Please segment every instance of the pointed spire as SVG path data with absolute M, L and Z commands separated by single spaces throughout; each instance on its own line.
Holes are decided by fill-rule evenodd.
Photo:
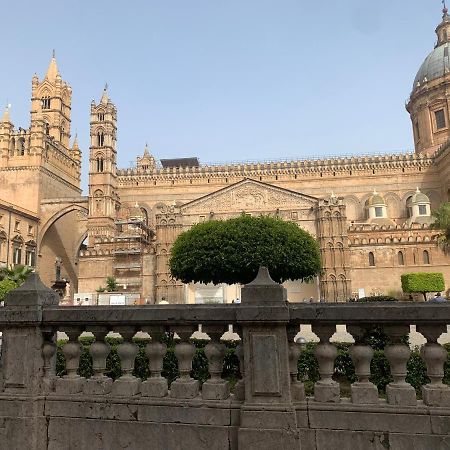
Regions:
M 2 121 L 4 123 L 11 123 L 10 118 L 10 114 L 9 112 L 11 105 L 9 104 L 8 103 L 3 114 Z
M 57 66 L 55 54 L 55 50 L 53 50 L 52 58 L 47 71 L 46 76 L 45 78 L 49 80 L 50 81 L 55 81 L 58 75 L 59 75 L 59 71 Z
M 79 148 L 77 134 L 76 132 L 74 139 L 73 145 L 72 146 L 72 150 L 79 150 Z
M 105 85 L 101 99 L 101 103 L 103 104 L 107 104 L 109 99 L 108 92 L 108 83 L 105 83 Z
M 446 1 L 444 0 L 442 0 L 443 7 L 442 11 L 443 15 L 442 17 L 444 20 L 447 16 L 448 18 L 448 10 L 446 6 Z
M 148 147 L 148 143 L 146 141 L 144 151 L 144 156 L 148 156 L 146 157 L 150 156 L 150 153 Z

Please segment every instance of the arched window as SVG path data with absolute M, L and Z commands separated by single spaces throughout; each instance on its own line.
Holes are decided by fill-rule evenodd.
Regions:
M 105 114 L 103 112 L 99 112 L 98 115 L 98 121 L 104 121 L 105 119 Z
M 97 136 L 98 146 L 100 147 L 104 145 L 104 136 L 103 132 L 99 132 Z
M 404 265 L 404 256 L 402 251 L 399 251 L 398 254 L 398 264 L 402 266 Z
M 104 170 L 104 161 L 103 157 L 98 157 L 96 161 L 97 163 L 97 172 L 103 172 Z
M 18 144 L 19 146 L 18 151 L 18 155 L 20 156 L 24 156 L 25 154 L 25 139 L 23 138 L 19 138 Z
M 368 258 L 369 262 L 369 266 L 375 266 L 375 258 L 373 252 L 369 252 Z
M 13 156 L 14 155 L 15 147 L 15 140 L 13 137 L 10 141 L 10 156 Z
M 50 133 L 50 126 L 48 122 L 45 122 L 45 129 L 46 135 L 49 135 Z
M 41 100 L 42 104 L 42 108 L 43 110 L 50 109 L 51 104 L 51 100 L 49 96 L 48 95 L 41 98 L 43 99 Z
M 427 250 L 424 250 L 423 253 L 423 263 L 426 264 L 430 264 L 430 260 L 429 253 Z

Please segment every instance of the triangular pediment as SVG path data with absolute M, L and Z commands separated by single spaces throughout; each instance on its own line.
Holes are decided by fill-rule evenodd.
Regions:
M 196 213 L 222 212 L 241 211 L 268 211 L 276 209 L 288 209 L 292 208 L 299 209 L 310 208 L 316 204 L 318 200 L 314 197 L 278 187 L 262 182 L 250 179 L 245 179 L 239 182 L 221 189 L 217 191 L 199 198 L 181 206 L 181 212 L 185 214 Z

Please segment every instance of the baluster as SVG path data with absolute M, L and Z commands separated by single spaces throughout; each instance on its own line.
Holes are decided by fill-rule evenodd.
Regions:
M 221 378 L 221 376 L 223 369 L 223 364 L 226 353 L 226 346 L 219 340 L 228 327 L 221 325 L 207 325 L 202 327 L 202 331 L 208 334 L 211 340 L 205 347 L 205 354 L 208 360 L 209 371 L 211 378 L 204 383 L 202 387 L 202 397 L 206 400 L 223 400 L 228 398 L 230 394 L 229 382 Z
M 427 373 L 430 380 L 429 384 L 422 386 L 422 395 L 424 404 L 432 406 L 450 407 L 450 388 L 442 382 L 444 374 L 444 365 L 447 359 L 447 352 L 437 341 L 441 334 L 446 331 L 446 325 L 423 325 L 416 327 L 418 331 L 426 337 L 427 343 L 421 348 L 421 355 L 427 366 Z
M 81 344 L 77 341 L 80 334 L 80 329 L 73 327 L 63 329 L 69 338 L 69 341 L 65 343 L 62 349 L 66 362 L 66 368 L 67 374 L 62 377 L 57 379 L 56 384 L 56 392 L 64 394 L 74 394 L 82 391 L 85 380 L 85 378 L 78 375 L 77 372 L 79 366 L 79 362 L 82 351 Z
M 168 382 L 161 374 L 163 367 L 163 362 L 167 349 L 167 345 L 161 342 L 164 335 L 164 327 L 146 327 L 142 330 L 151 336 L 151 341 L 146 346 L 145 352 L 149 360 L 150 377 L 141 384 L 141 395 L 149 397 L 164 397 L 168 395 Z
M 114 331 L 120 333 L 124 341 L 117 347 L 117 353 L 121 362 L 122 376 L 115 380 L 112 387 L 111 395 L 124 396 L 131 396 L 139 394 L 141 384 L 141 380 L 134 376 L 132 373 L 134 369 L 135 359 L 139 350 L 137 345 L 131 341 L 136 333 L 136 330 L 134 326 L 125 326 L 114 328 Z
M 107 377 L 104 373 L 106 369 L 107 358 L 111 350 L 110 345 L 105 340 L 105 338 L 108 333 L 108 329 L 105 327 L 97 326 L 86 329 L 95 335 L 95 340 L 90 346 L 89 350 L 92 360 L 93 376 L 87 380 L 82 391 L 88 395 L 92 395 L 107 394 L 111 392 L 113 382 L 111 378 Z
M 239 361 L 239 367 L 241 378 L 237 382 L 234 388 L 234 398 L 239 401 L 245 401 L 245 373 L 244 356 L 243 343 L 242 341 L 243 335 L 241 326 L 234 325 L 234 332 L 240 336 L 241 340 L 237 346 L 235 352 L 237 357 Z
M 360 404 L 375 404 L 379 402 L 377 387 L 373 383 L 369 381 L 370 375 L 370 367 L 374 352 L 370 346 L 362 343 L 362 339 L 366 331 L 364 328 L 357 326 L 348 326 L 347 328 L 348 332 L 352 335 L 355 340 L 355 344 L 349 348 L 349 353 L 353 362 L 358 380 L 351 385 L 351 398 L 353 403 Z
M 187 399 L 197 397 L 199 390 L 199 384 L 197 380 L 193 379 L 190 375 L 192 368 L 192 362 L 195 352 L 195 346 L 189 342 L 189 340 L 192 334 L 197 328 L 189 325 L 176 327 L 176 331 L 182 342 L 176 343 L 174 351 L 178 361 L 178 365 L 180 376 L 172 383 L 170 391 L 170 397 Z
M 43 330 L 42 335 L 43 333 L 44 342 L 42 348 L 42 354 L 44 362 L 43 367 L 44 374 L 43 375 L 43 389 L 46 394 L 53 391 L 55 386 L 56 378 L 56 361 L 55 354 L 56 356 L 57 347 L 55 341 L 56 336 L 54 330 Z
M 291 396 L 293 401 L 305 401 L 306 399 L 304 386 L 303 382 L 298 380 L 298 361 L 302 350 L 301 345 L 295 342 L 294 340 L 299 331 L 299 326 L 287 326 L 287 334 L 289 346 L 289 358 L 290 380 L 290 384 Z
M 401 343 L 401 338 L 409 332 L 409 325 L 388 325 L 383 328 L 391 340 L 391 344 L 387 345 L 385 349 L 385 353 L 390 365 L 391 374 L 393 378 L 393 382 L 389 383 L 386 389 L 387 398 L 387 402 L 392 405 L 413 406 L 417 404 L 416 394 L 414 388 L 405 380 L 407 372 L 407 365 L 411 352 L 407 345 Z
M 329 343 L 329 340 L 336 330 L 335 325 L 313 325 L 312 328 L 313 332 L 320 338 L 320 342 L 317 345 L 314 352 L 318 362 L 321 379 L 314 384 L 314 399 L 318 402 L 340 402 L 340 387 L 338 383 L 331 379 L 334 372 L 334 364 L 337 354 L 337 350 L 335 346 Z

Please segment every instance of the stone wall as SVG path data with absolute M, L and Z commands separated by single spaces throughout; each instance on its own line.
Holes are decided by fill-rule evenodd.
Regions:
M 262 268 L 255 281 L 243 288 L 241 305 L 180 305 L 117 307 L 59 307 L 56 294 L 44 287 L 36 274 L 6 298 L 6 306 L 0 309 L 0 328 L 3 332 L 0 378 L 0 450 L 20 448 L 42 450 L 201 449 L 325 450 L 332 449 L 446 449 L 450 444 L 450 388 L 442 383 L 444 363 L 448 353 L 436 342 L 450 322 L 450 304 L 288 304 L 285 289 L 273 282 Z M 380 398 L 376 388 L 369 380 L 373 349 L 361 343 L 362 332 L 376 324 L 383 327 L 392 342 L 384 350 L 390 364 L 393 381 L 388 385 L 385 399 Z M 349 398 L 341 398 L 339 384 L 332 378 L 337 350 L 329 341 L 338 324 L 345 324 L 357 343 L 350 350 L 358 380 L 352 384 Z M 313 397 L 306 397 L 303 384 L 297 378 L 297 361 L 303 348 L 293 340 L 301 324 L 309 324 L 320 339 L 315 351 L 321 379 L 315 383 Z M 401 339 L 413 323 L 428 341 L 421 350 L 431 382 L 422 387 L 422 399 L 417 399 L 415 390 L 405 381 L 406 365 L 410 352 Z M 221 378 L 225 347 L 220 339 L 231 323 L 241 339 L 237 352 L 242 377 L 231 391 L 228 382 Z M 205 348 L 211 378 L 200 386 L 190 375 L 195 348 L 188 340 L 199 324 L 210 339 Z M 167 350 L 161 336 L 168 331 L 176 332 L 179 337 L 175 349 L 180 375 L 171 385 L 161 375 L 163 357 Z M 106 359 L 110 349 L 104 338 L 110 330 L 120 334 L 124 340 L 117 349 L 123 375 L 114 381 L 106 375 Z M 132 374 L 138 347 L 131 340 L 138 330 L 151 336 L 146 346 L 150 375 L 144 382 Z M 93 333 L 96 341 L 90 346 L 94 375 L 86 380 L 77 374 L 81 349 L 77 339 L 84 330 Z M 67 372 L 63 377 L 55 376 L 55 331 L 64 331 L 69 338 L 63 347 Z

